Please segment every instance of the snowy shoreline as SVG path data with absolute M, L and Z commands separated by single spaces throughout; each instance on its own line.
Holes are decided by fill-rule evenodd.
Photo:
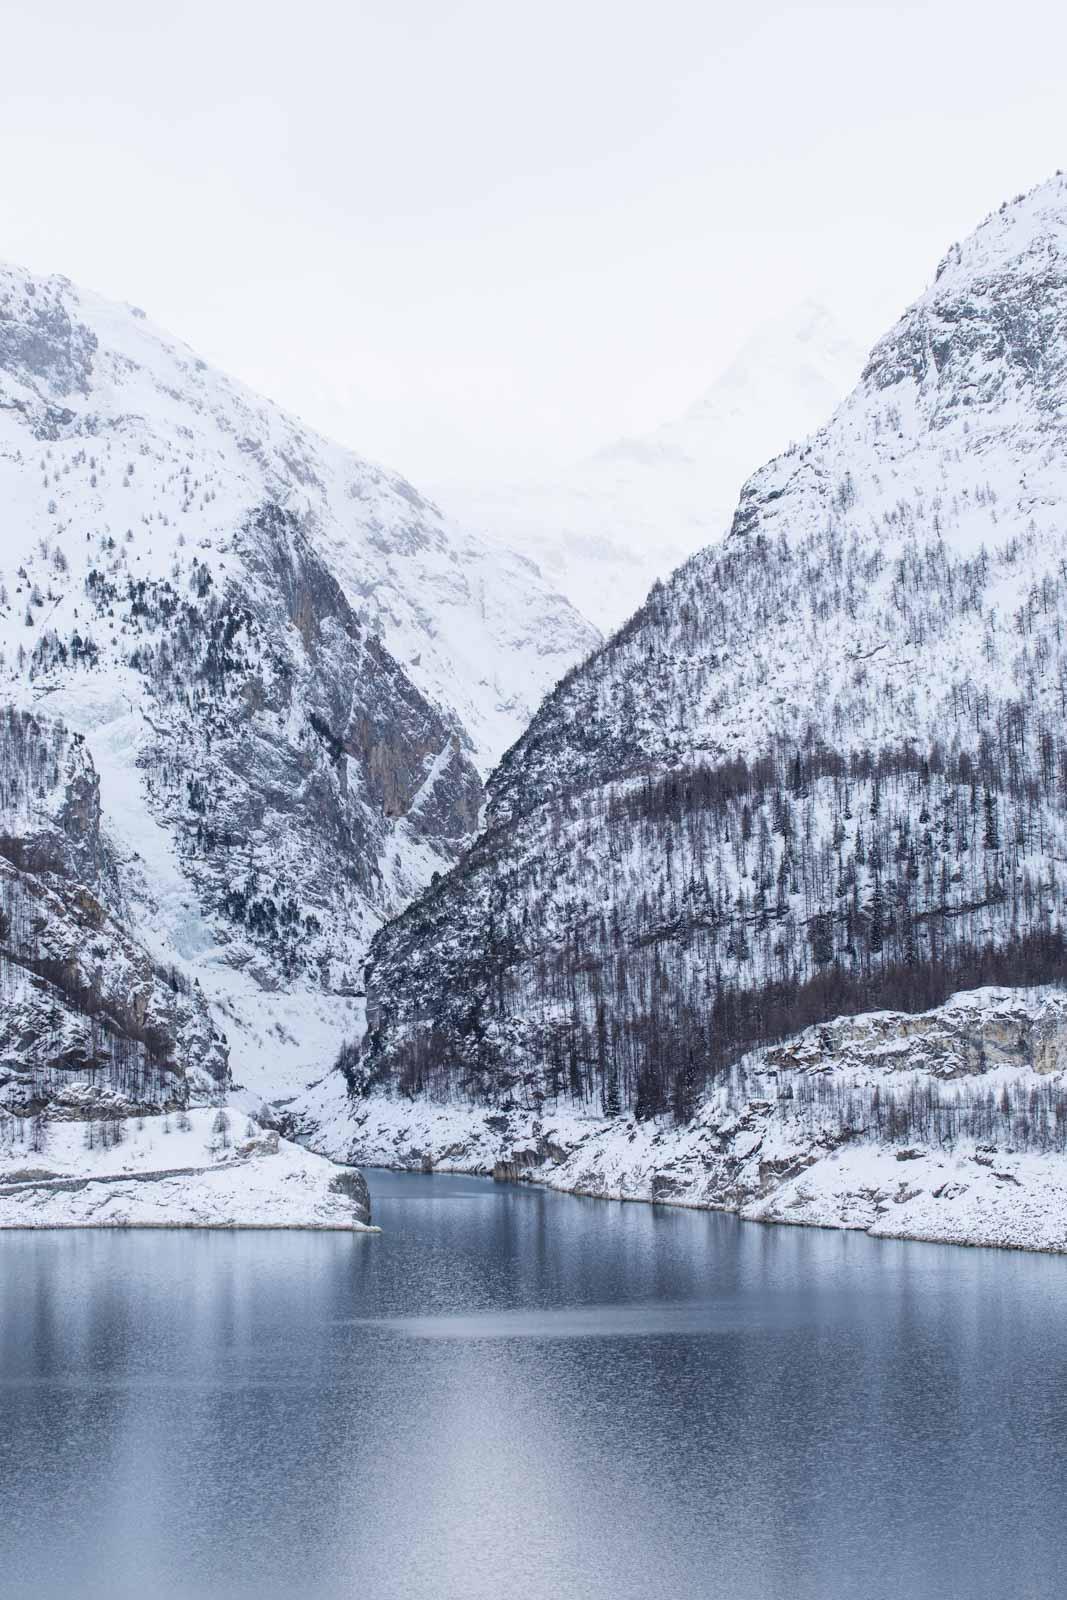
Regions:
M 1038 1237 L 1010 1237 L 1010 1217 L 999 1217 L 1005 1236 L 988 1235 L 974 1236 L 944 1231 L 912 1231 L 833 1216 L 804 1215 L 790 1216 L 769 1208 L 765 1212 L 717 1201 L 571 1185 L 561 1181 L 553 1171 L 521 1170 L 503 1178 L 476 1161 L 465 1165 L 436 1163 L 427 1168 L 411 1161 L 396 1160 L 391 1162 L 366 1159 L 364 1166 L 381 1171 L 492 1178 L 499 1183 L 533 1185 L 578 1198 L 593 1199 L 611 1203 L 656 1205 L 735 1216 L 742 1222 L 773 1226 L 808 1227 L 832 1231 L 865 1232 L 870 1238 L 986 1249 L 995 1249 L 1067 1255 L 1067 1222 L 1061 1236 L 1042 1243 Z M 1063 1163 L 1063 1203 L 1067 1206 L 1067 1162 Z
M 874 1013 L 836 1019 L 743 1059 L 730 1078 L 712 1091 L 691 1122 L 679 1125 L 668 1118 L 607 1117 L 561 1105 L 531 1109 L 426 1100 L 382 1093 L 349 1100 L 340 1073 L 329 1074 L 302 1097 L 290 1124 L 299 1139 L 324 1155 L 365 1166 L 458 1173 L 524 1181 L 583 1197 L 636 1201 L 727 1212 L 746 1220 L 862 1231 L 873 1237 L 1067 1253 L 1067 1148 L 1057 1108 L 1067 1052 L 1067 999 L 1059 989 L 986 989 L 963 992 L 926 1014 Z
M 119 1124 L 73 1120 L 45 1122 L 34 1130 L 33 1142 L 7 1140 L 0 1149 L 0 1230 L 115 1228 L 247 1229 L 379 1232 L 370 1223 L 369 1201 L 361 1174 L 344 1171 L 330 1161 L 252 1123 L 234 1138 L 229 1114 L 203 1106 L 178 1115 L 157 1115 L 121 1121 L 121 1139 L 114 1138 Z
M 995 1220 L 1002 1231 L 972 1235 L 932 1227 L 929 1231 L 909 1230 L 907 1225 L 891 1227 L 836 1216 L 802 1215 L 791 1216 L 769 1207 L 764 1211 L 717 1201 L 571 1185 L 561 1181 L 555 1173 L 527 1169 L 506 1177 L 496 1177 L 498 1182 L 533 1185 L 575 1197 L 624 1204 L 646 1204 L 735 1216 L 742 1222 L 773 1226 L 808 1227 L 830 1231 L 865 1232 L 869 1238 L 965 1247 L 1067 1255 L 1067 1223 L 1062 1224 L 1056 1237 L 1042 1241 L 1038 1235 L 1021 1233 L 1025 1218 L 1002 1214 Z M 495 1173 L 476 1163 L 467 1165 L 435 1164 L 428 1169 L 401 1161 L 367 1161 L 364 1165 L 381 1170 L 464 1176 L 495 1177 Z M 1063 1163 L 1061 1204 L 1067 1207 L 1067 1162 Z M 1020 1225 L 1019 1237 L 1010 1236 L 1013 1220 Z M 884 1198 L 893 1199 L 887 1190 Z
M 378 1226 L 343 1222 L 308 1222 L 290 1221 L 268 1222 L 242 1221 L 165 1221 L 138 1220 L 134 1221 L 56 1221 L 42 1222 L 20 1221 L 0 1221 L 0 1234 L 15 1232 L 82 1231 L 126 1231 L 157 1230 L 211 1232 L 271 1231 L 276 1232 L 309 1231 L 314 1232 L 343 1232 L 373 1235 L 380 1234 L 382 1230 Z
M 963 1248 L 1014 1251 L 1067 1256 L 1067 1237 L 1060 1243 L 1022 1242 L 1004 1239 L 912 1233 L 865 1228 L 862 1224 L 778 1215 L 759 1216 L 742 1211 L 733 1206 L 710 1201 L 662 1197 L 632 1193 L 613 1193 L 575 1187 L 565 1187 L 550 1177 L 530 1171 L 514 1177 L 494 1179 L 505 1186 L 515 1184 L 540 1187 L 573 1197 L 619 1204 L 659 1205 L 679 1209 L 733 1216 L 743 1223 L 769 1227 L 778 1226 L 819 1229 L 831 1232 L 865 1232 L 869 1238 L 896 1242 L 959 1246 Z M 421 1176 L 439 1175 L 493 1177 L 492 1173 L 470 1167 L 436 1165 L 426 1170 L 401 1163 L 366 1163 L 372 1170 L 414 1173 Z M 1067 1187 L 1067 1174 L 1065 1170 L 1064 1181 Z

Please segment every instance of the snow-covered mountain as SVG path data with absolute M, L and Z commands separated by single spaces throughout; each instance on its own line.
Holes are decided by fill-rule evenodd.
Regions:
M 440 489 L 443 502 L 460 510 L 466 520 L 528 554 L 581 611 L 606 630 L 619 626 L 641 603 L 655 579 L 664 578 L 690 554 L 726 535 L 741 484 L 759 463 L 816 428 L 855 383 L 864 355 L 819 304 L 807 302 L 757 329 L 704 395 L 685 412 L 646 436 L 620 439 L 572 467 L 560 480 L 508 486 Z
M 858 385 L 817 434 L 772 461 L 746 483 L 726 541 L 691 558 L 597 654 L 565 676 L 491 777 L 485 830 L 458 866 L 375 938 L 368 974 L 369 1033 L 362 1054 L 344 1061 L 356 1098 L 395 1087 L 439 1101 L 526 1108 L 546 1126 L 560 1109 L 687 1122 L 743 1055 L 841 1014 L 939 1007 L 954 991 L 1001 983 L 1036 984 L 1066 977 L 1067 859 L 1067 572 L 1062 541 L 1067 501 L 1067 180 L 1060 176 L 997 211 L 941 262 L 935 281 L 873 350 Z M 1058 1116 L 1067 1116 L 1067 1093 L 1057 1076 Z M 1033 1139 L 1046 1138 L 1047 1123 L 1034 1115 Z
M 166 577 L 176 549 L 226 545 L 251 512 L 268 503 L 286 510 L 338 580 L 355 614 L 383 642 L 418 689 L 450 717 L 480 770 L 486 770 L 522 730 L 548 687 L 596 640 L 593 631 L 520 555 L 454 524 L 406 480 L 317 435 L 294 418 L 205 363 L 193 351 L 152 325 L 138 308 L 109 302 L 58 277 L 41 279 L 13 267 L 0 267 L 0 488 L 4 510 L 4 569 L 8 578 L 46 539 L 65 548 L 90 536 L 135 537 L 128 564 L 136 577 Z
M 52 719 L 8 706 L 0 716 L 0 1227 L 266 1226 L 362 1230 L 370 1221 L 369 1196 L 362 1176 L 300 1149 L 244 1114 L 257 1104 L 233 1093 L 226 1040 L 197 980 L 153 957 L 136 933 L 118 859 L 101 829 L 100 783 L 84 739 Z
M 0 700 L 46 715 L 68 737 L 82 737 L 99 787 L 101 829 L 121 892 L 125 932 L 161 965 L 173 964 L 225 1013 L 237 1077 L 265 1091 L 303 1080 L 359 1017 L 359 964 L 372 931 L 454 858 L 478 821 L 482 775 L 526 723 L 542 694 L 594 641 L 595 633 L 525 560 L 458 529 L 404 480 L 315 435 L 151 326 L 138 309 L 110 304 L 59 279 L 4 268 L 0 281 Z

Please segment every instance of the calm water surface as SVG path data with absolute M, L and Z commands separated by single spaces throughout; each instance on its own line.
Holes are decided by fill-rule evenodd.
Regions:
M 588 1201 L 466 1179 L 370 1174 L 380 1237 L 298 1234 L 62 1233 L 0 1235 L 0 1594 L 23 1600 L 142 1596 L 149 1600 L 453 1600 L 525 1596 L 556 1600 L 956 1600 L 1049 1600 L 1067 1590 L 1067 1259 L 903 1244 L 804 1229 L 764 1228 L 713 1215 Z

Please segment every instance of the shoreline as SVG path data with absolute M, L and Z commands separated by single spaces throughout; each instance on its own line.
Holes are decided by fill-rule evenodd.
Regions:
M 828 1220 L 795 1218 L 777 1215 L 747 1216 L 738 1207 L 705 1201 L 621 1193 L 608 1193 L 579 1188 L 567 1188 L 535 1175 L 495 1178 L 490 1170 L 434 1164 L 430 1169 L 399 1163 L 389 1165 L 368 1161 L 363 1163 L 363 1170 L 406 1174 L 417 1177 L 449 1176 L 485 1179 L 503 1188 L 512 1187 L 539 1188 L 556 1194 L 607 1203 L 655 1206 L 734 1217 L 739 1224 L 766 1227 L 810 1228 L 830 1232 L 862 1234 L 877 1242 L 917 1244 L 1067 1256 L 1067 1242 L 1060 1245 L 935 1236 L 927 1234 L 875 1232 L 861 1223 L 845 1223 Z
M 223 1233 L 252 1231 L 288 1232 L 293 1231 L 349 1233 L 378 1235 L 383 1231 L 380 1226 L 372 1224 L 333 1222 L 231 1222 L 127 1221 L 117 1220 L 112 1222 L 0 1222 L 0 1233 L 30 1233 L 78 1231 L 128 1231 L 159 1230 Z
M 38 1150 L 10 1140 L 0 1152 L 0 1231 L 140 1228 L 227 1231 L 239 1229 L 359 1232 L 373 1228 L 363 1177 L 250 1121 L 243 1135 L 234 1138 L 230 1121 L 220 1107 L 191 1107 L 173 1128 L 164 1114 L 116 1121 L 117 1138 L 86 1145 L 86 1122 L 72 1119 L 48 1122 L 42 1131 Z
M 958 1139 L 952 1146 L 881 1143 L 788 1115 L 769 1098 L 729 1107 L 710 1102 L 689 1125 L 579 1114 L 565 1106 L 549 1112 L 410 1100 L 378 1094 L 348 1103 L 342 1081 L 322 1080 L 293 1123 L 293 1132 L 304 1146 L 339 1161 L 396 1171 L 425 1171 L 527 1183 L 584 1198 L 632 1201 L 737 1215 L 740 1220 L 818 1227 L 911 1241 L 1067 1254 L 1067 1154 Z

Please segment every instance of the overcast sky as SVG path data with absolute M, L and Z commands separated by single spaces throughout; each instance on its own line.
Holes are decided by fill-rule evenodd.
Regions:
M 545 472 L 625 432 L 641 431 L 686 408 L 759 322 L 811 294 L 866 345 L 927 282 L 943 249 L 1003 199 L 1067 165 L 1063 78 L 1067 28 L 1060 5 L 959 3 L 799 6 L 681 0 L 300 0 L 189 0 L 167 7 L 144 0 L 4 0 L 0 7 L 0 255 L 135 302 L 203 353 L 345 442 L 426 482 L 490 480 Z

